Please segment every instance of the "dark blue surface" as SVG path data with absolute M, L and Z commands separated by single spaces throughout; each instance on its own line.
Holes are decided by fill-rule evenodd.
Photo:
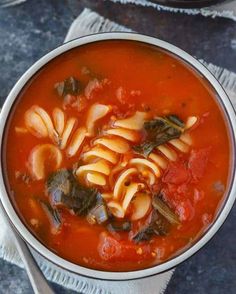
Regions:
M 111 19 L 135 30 L 144 33 L 153 35 L 177 45 L 193 55 L 220 66 L 236 71 L 236 22 L 221 18 L 212 19 L 199 16 L 190 16 L 179 14 L 161 13 L 149 8 L 143 8 L 130 5 L 124 6 L 101 0 L 70 0 L 66 1 L 58 0 L 29 0 L 25 3 L 17 6 L 4 9 L 0 9 L 0 100 L 2 104 L 10 89 L 27 68 L 43 55 L 62 43 L 71 22 L 86 6 Z M 183 264 L 178 267 L 168 287 L 166 294 L 181 293 L 201 294 L 203 293 L 214 294 L 223 293 L 232 294 L 236 293 L 236 208 L 234 207 L 232 213 L 218 233 L 200 252 Z M 17 267 L 0 260 L 0 294 L 28 294 L 32 292 L 25 272 Z M 60 287 L 53 285 L 56 293 L 73 293 Z

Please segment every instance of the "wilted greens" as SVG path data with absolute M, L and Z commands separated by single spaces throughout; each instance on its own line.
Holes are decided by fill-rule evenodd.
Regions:
M 178 217 L 169 207 L 161 198 L 160 195 L 155 195 L 152 202 L 153 207 L 164 217 L 172 224 L 180 224 L 179 218 Z
M 46 214 L 51 224 L 54 228 L 59 229 L 61 225 L 61 218 L 59 213 L 57 209 L 52 208 L 52 206 L 48 203 L 40 199 L 39 202 L 42 208 Z
M 96 189 L 88 188 L 83 186 L 78 183 L 71 171 L 65 169 L 61 169 L 50 176 L 47 181 L 46 186 L 48 192 L 50 196 L 51 202 L 54 206 L 63 205 L 68 208 L 73 210 L 75 214 L 83 216 L 88 214 L 89 211 L 95 206 L 100 195 Z
M 126 232 L 131 230 L 131 222 L 129 221 L 123 221 L 121 222 L 112 222 L 107 225 L 107 229 L 112 232 L 114 231 L 115 232 L 122 232 L 126 231 Z
M 133 238 L 133 240 L 137 243 L 142 241 L 146 241 L 150 240 L 153 236 L 154 235 L 160 236 L 164 236 L 168 235 L 170 229 L 170 225 L 166 219 L 160 214 L 155 210 L 153 210 L 150 218 L 149 223 L 140 228 Z
M 145 122 L 144 125 L 144 129 L 146 133 L 146 140 L 142 143 L 133 147 L 134 151 L 145 156 L 147 156 L 151 153 L 154 148 L 176 138 L 179 138 L 182 133 L 183 133 L 185 125 L 181 119 L 175 115 L 170 115 L 168 116 L 162 117 L 158 117 L 150 121 Z
M 77 79 L 73 77 L 70 77 L 61 82 L 56 83 L 55 85 L 55 89 L 56 89 L 59 96 L 64 97 L 69 94 L 74 96 L 78 95 L 81 89 L 80 83 Z
M 180 224 L 179 218 L 178 217 L 169 207 L 162 199 L 162 195 L 160 194 L 154 196 L 152 202 L 153 210 L 149 219 L 149 220 L 148 224 L 147 224 L 140 228 L 140 229 L 133 238 L 134 241 L 137 242 L 150 240 L 153 235 L 161 236 L 165 236 L 169 233 L 171 226 L 172 225 L 176 225 Z

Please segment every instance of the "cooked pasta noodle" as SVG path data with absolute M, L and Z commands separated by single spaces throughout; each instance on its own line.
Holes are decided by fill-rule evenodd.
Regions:
M 66 120 L 65 113 L 59 108 L 54 108 L 52 114 L 53 121 L 47 112 L 42 108 L 38 106 L 34 105 L 30 109 L 26 111 L 24 118 L 26 129 L 32 134 L 37 137 L 42 137 L 44 138 L 49 137 L 55 145 L 56 144 L 60 149 L 64 149 L 68 146 L 66 152 L 69 157 L 75 156 L 82 144 L 87 134 L 87 129 L 84 127 L 76 128 L 77 122 L 76 118 L 72 117 Z M 17 129 L 25 129 L 19 127 Z
M 99 138 L 94 141 L 94 145 L 100 145 L 104 146 L 113 151 L 118 153 L 123 154 L 127 152 L 130 148 L 129 144 L 123 139 L 119 138 L 111 138 L 101 137 L 103 138 Z
M 161 156 L 152 152 L 151 154 L 150 152 L 149 158 L 157 164 L 157 166 L 158 166 L 162 169 L 166 169 L 168 164 L 167 160 Z
M 99 158 L 104 159 L 112 163 L 112 164 L 116 164 L 117 162 L 117 154 L 114 152 L 108 149 L 97 147 L 99 146 L 96 146 L 91 149 L 91 150 L 84 153 L 82 159 L 86 162 L 91 160 L 94 158 Z
M 94 183 L 93 184 L 102 186 L 106 185 L 106 179 L 103 174 L 96 172 L 92 172 L 94 173 L 88 173 L 87 175 L 87 179 L 90 183 Z
M 138 220 L 144 217 L 147 213 L 150 208 L 151 204 L 151 196 L 145 193 L 139 193 L 141 192 L 137 193 L 135 198 L 133 202 L 132 203 L 133 212 L 131 216 L 131 220 L 133 221 Z
M 59 135 L 61 136 L 64 130 L 65 124 L 65 115 L 63 111 L 59 108 L 55 108 L 53 111 L 53 119 L 55 127 L 56 130 Z
M 146 186 L 142 183 L 131 183 L 127 188 L 125 192 L 124 198 L 123 199 L 122 206 L 124 210 L 125 211 L 126 211 L 132 199 L 135 195 L 137 192 L 141 190 L 141 188 L 143 188 Z
M 128 129 L 122 128 L 114 128 L 112 129 L 106 130 L 106 133 L 110 135 L 115 135 L 123 138 L 127 140 L 132 142 L 136 142 L 138 141 L 140 137 L 138 133 L 136 131 Z
M 107 205 L 114 216 L 118 218 L 123 218 L 125 215 L 125 210 L 123 208 L 118 202 L 114 201 L 109 201 L 107 204 Z
M 129 169 L 124 171 L 119 177 L 116 182 L 115 186 L 114 187 L 114 198 L 116 199 L 121 198 L 119 197 L 123 195 L 121 195 L 124 189 L 124 187 L 125 183 L 132 174 L 137 173 L 137 169 L 135 168 L 129 168 Z
M 67 155 L 70 157 L 74 156 L 80 148 L 86 136 L 86 128 L 82 127 L 80 128 L 78 128 L 73 135 L 73 136 L 69 145 L 67 149 Z
M 93 104 L 90 108 L 88 113 L 86 125 L 88 133 L 90 136 L 94 135 L 94 130 L 95 122 L 100 119 L 107 115 L 111 110 L 111 107 L 106 105 L 98 104 Z
M 48 137 L 62 150 L 66 149 L 66 155 L 69 157 L 75 156 L 81 150 L 83 150 L 84 141 L 90 140 L 90 148 L 80 154 L 80 158 L 85 163 L 78 167 L 75 173 L 78 179 L 90 186 L 106 186 L 111 190 L 101 194 L 114 216 L 122 219 L 126 214 L 129 206 L 132 202 L 133 212 L 131 219 L 136 220 L 142 218 L 147 212 L 150 206 L 150 196 L 146 193 L 139 192 L 146 187 L 145 186 L 149 187 L 155 184 L 157 180 L 161 175 L 162 171 L 166 169 L 169 161 L 176 161 L 178 157 L 178 152 L 185 153 L 189 152 L 192 141 L 190 134 L 186 130 L 191 129 L 198 120 L 198 118 L 194 116 L 188 118 L 186 124 L 185 131 L 178 139 L 173 139 L 164 144 L 157 147 L 145 158 L 132 152 L 132 144 L 139 142 L 141 138 L 140 130 L 143 128 L 144 122 L 150 118 L 149 113 L 137 111 L 131 116 L 124 119 L 116 119 L 112 113 L 108 119 L 109 123 L 102 128 L 100 132 L 99 137 L 95 138 L 95 125 L 97 121 L 103 118 L 112 111 L 112 107 L 103 104 L 95 103 L 90 107 L 87 117 L 86 125 L 77 127 L 78 120 L 74 117 L 66 118 L 65 113 L 59 108 L 55 108 L 52 113 L 52 119 L 44 109 L 38 106 L 31 107 L 25 114 L 25 122 L 26 130 L 35 136 L 44 138 Z M 44 165 L 39 165 L 38 160 L 43 157 L 48 147 L 42 147 L 32 153 L 31 157 L 34 164 L 32 172 L 37 179 L 44 178 Z M 46 146 L 53 146 L 48 152 L 54 150 L 55 154 L 53 158 L 55 166 L 60 165 L 61 157 L 61 153 L 58 148 L 49 144 Z M 126 156 L 127 152 L 132 156 Z
M 113 193 L 101 193 L 102 198 L 106 200 L 114 198 L 113 197 Z
M 159 177 L 160 175 L 160 171 L 158 167 L 152 162 L 146 159 L 140 158 L 135 158 L 131 159 L 129 163 L 132 165 L 134 165 L 140 170 L 146 169 L 147 168 L 152 170 L 155 175 L 155 176 Z
M 27 110 L 24 116 L 25 125 L 29 132 L 33 135 L 40 138 L 40 137 L 44 138 L 48 136 L 48 132 L 47 128 L 44 123 L 41 117 L 35 112 L 31 109 Z
M 40 116 L 44 123 L 47 129 L 49 137 L 54 141 L 56 140 L 57 143 L 58 138 L 58 134 L 54 128 L 52 121 L 50 117 L 46 111 L 42 108 L 36 105 L 33 107 L 34 112 Z
M 154 185 L 156 181 L 156 177 L 155 176 L 151 171 L 147 170 L 143 170 L 141 173 L 143 177 L 147 179 L 149 184 L 150 185 Z
M 77 120 L 74 118 L 69 118 L 67 122 L 63 133 L 60 141 L 60 145 L 59 145 L 61 149 L 64 149 L 66 146 L 70 136 L 72 133 L 76 123 L 77 123 Z
M 180 137 L 180 140 L 187 144 L 188 145 L 192 145 L 192 139 L 189 133 L 187 132 L 183 133 Z
M 37 145 L 31 152 L 29 159 L 29 168 L 32 175 L 35 179 L 40 180 L 44 179 L 46 173 L 45 166 L 49 164 L 53 167 L 53 170 L 57 170 L 60 166 L 62 162 L 62 155 L 60 150 L 55 146 L 51 144 L 43 144 L 41 145 Z
M 109 175 L 111 169 L 108 163 L 104 160 L 100 160 L 95 163 L 84 165 L 80 166 L 76 171 L 76 175 L 79 177 L 81 174 L 92 171 L 95 172 L 97 172 L 105 175 Z
M 186 130 L 191 128 L 197 123 L 198 119 L 199 118 L 195 116 L 192 116 L 188 117 L 186 122 L 185 127 Z
M 156 148 L 157 149 L 169 160 L 172 161 L 176 161 L 177 157 L 177 153 L 172 149 L 170 148 L 166 145 L 161 145 Z
M 128 118 L 120 120 L 116 120 L 114 123 L 115 128 L 116 127 L 119 127 L 128 129 L 133 130 L 141 130 L 146 119 L 147 121 L 148 117 L 148 113 L 146 112 L 135 111 L 137 112 L 132 116 Z
M 173 145 L 175 148 L 184 153 L 187 153 L 189 150 L 189 146 L 185 143 L 179 139 L 173 139 L 169 141 L 169 144 Z

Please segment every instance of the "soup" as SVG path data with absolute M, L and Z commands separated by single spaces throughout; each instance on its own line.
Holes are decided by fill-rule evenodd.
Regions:
M 206 81 L 185 63 L 168 53 L 156 47 L 133 41 L 105 41 L 80 46 L 53 59 L 32 78 L 21 92 L 12 110 L 5 135 L 4 168 L 9 194 L 19 215 L 31 232 L 46 246 L 58 255 L 76 264 L 95 269 L 113 271 L 126 271 L 146 268 L 164 262 L 185 250 L 199 239 L 215 219 L 226 189 L 229 170 L 229 142 L 223 115 L 215 100 L 214 93 Z

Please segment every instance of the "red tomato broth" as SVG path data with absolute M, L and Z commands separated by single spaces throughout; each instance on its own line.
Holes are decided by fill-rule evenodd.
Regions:
M 11 198 L 20 216 L 33 233 L 39 238 L 41 242 L 61 257 L 78 264 L 97 269 L 113 271 L 125 271 L 145 268 L 165 261 L 186 248 L 199 238 L 214 220 L 220 205 L 224 197 L 223 193 L 217 194 L 213 188 L 213 184 L 219 180 L 226 188 L 228 178 L 230 157 L 228 136 L 223 116 L 215 100 L 214 95 L 207 82 L 181 61 L 159 49 L 141 43 L 125 41 L 107 41 L 82 46 L 65 53 L 51 61 L 39 71 L 21 92 L 11 114 L 8 126 L 5 151 L 6 161 L 4 166 Z M 55 233 L 51 228 L 50 223 L 45 214 L 40 207 L 34 210 L 31 201 L 36 195 L 46 200 L 44 181 L 34 181 L 26 185 L 15 177 L 15 171 L 27 172 L 27 163 L 30 152 L 35 145 L 49 142 L 49 138 L 43 139 L 36 138 L 31 135 L 16 135 L 14 127 L 23 125 L 23 115 L 33 104 L 37 104 L 44 108 L 51 116 L 53 107 L 61 107 L 62 99 L 57 94 L 54 88 L 54 84 L 70 76 L 74 76 L 84 84 L 95 77 L 108 79 L 109 83 L 95 93 L 93 98 L 89 100 L 86 109 L 79 113 L 75 109 L 69 108 L 65 111 L 68 117 L 76 116 L 81 126 L 85 124 L 88 106 L 96 102 L 117 106 L 117 113 L 122 116 L 130 111 L 141 110 L 148 106 L 153 114 L 162 115 L 169 113 L 177 114 L 185 121 L 188 116 L 197 114 L 201 119 L 199 125 L 191 131 L 193 142 L 192 149 L 197 151 L 209 147 L 210 151 L 207 156 L 206 170 L 200 180 L 195 182 L 186 180 L 182 183 L 174 184 L 166 183 L 162 180 L 168 203 L 178 211 L 178 205 L 184 203 L 186 218 L 180 226 L 172 227 L 169 235 L 164 237 L 156 236 L 152 238 L 151 242 L 143 242 L 137 245 L 132 245 L 127 233 L 118 233 L 114 236 L 108 235 L 121 245 L 120 259 L 116 257 L 108 259 L 101 258 L 99 251 L 101 247 L 101 234 L 106 229 L 101 225 L 90 225 L 85 218 L 72 215 L 66 210 L 61 210 L 63 225 L 59 232 Z M 69 158 L 64 157 L 62 167 L 71 168 L 80 156 Z M 115 91 L 122 86 L 125 104 L 117 99 Z M 40 221 L 38 228 L 31 224 L 31 218 L 36 218 Z M 107 123 L 106 118 L 96 122 L 98 128 Z M 180 161 L 187 162 L 190 154 L 185 155 L 181 154 Z M 82 73 L 84 66 L 91 71 L 90 75 Z M 139 254 L 133 252 L 133 247 L 137 251 L 140 247 L 145 254 Z M 194 201 L 194 190 L 200 199 Z

